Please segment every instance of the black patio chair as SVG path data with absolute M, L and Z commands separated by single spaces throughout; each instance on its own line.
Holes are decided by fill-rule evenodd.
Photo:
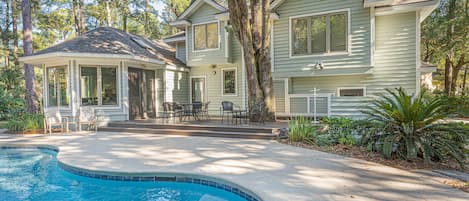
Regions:
M 224 120 L 225 114 L 227 114 L 229 118 L 231 115 L 231 120 L 233 120 L 233 115 L 235 104 L 233 102 L 229 101 L 222 101 L 221 105 L 223 106 L 220 109 L 220 113 L 221 111 L 222 119 L 221 121 L 223 124 Z
M 192 116 L 197 120 L 199 120 L 199 117 L 202 111 L 203 107 L 203 103 L 198 101 L 197 102 L 193 102 L 192 105 Z

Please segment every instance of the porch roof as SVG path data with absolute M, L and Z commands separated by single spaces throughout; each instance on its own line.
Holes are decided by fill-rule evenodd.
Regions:
M 187 67 L 175 57 L 175 49 L 162 41 L 156 41 L 140 36 L 131 34 L 114 28 L 106 27 L 100 27 L 87 32 L 83 35 L 39 51 L 30 56 L 20 58 L 20 60 L 26 63 L 37 63 L 38 60 L 50 57 L 58 57 L 62 56 L 71 57 L 79 57 L 108 58 L 125 59 L 148 62 L 159 64 L 165 64 L 178 67 Z

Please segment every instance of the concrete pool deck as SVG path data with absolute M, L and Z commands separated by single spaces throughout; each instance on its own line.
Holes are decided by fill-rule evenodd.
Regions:
M 29 145 L 51 145 L 60 148 L 58 159 L 65 164 L 81 168 L 97 171 L 139 173 L 182 173 L 206 175 L 230 181 L 254 192 L 265 201 L 302 201 L 325 200 L 397 200 L 401 201 L 416 200 L 449 200 L 447 201 L 469 200 L 469 194 L 450 187 L 423 175 L 357 159 L 316 151 L 281 144 L 275 141 L 195 137 L 166 135 L 100 132 L 96 134 L 32 135 L 0 135 L 0 146 Z

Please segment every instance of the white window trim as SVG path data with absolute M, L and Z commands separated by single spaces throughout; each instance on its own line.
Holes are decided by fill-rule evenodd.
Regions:
M 231 67 L 229 68 L 222 68 L 221 71 L 221 91 L 222 96 L 226 97 L 231 96 L 238 96 L 238 79 L 237 68 L 235 67 Z M 231 71 L 234 70 L 235 72 L 235 93 L 231 94 L 226 94 L 224 88 L 224 71 Z
M 78 71 L 79 77 L 78 82 L 78 86 L 77 88 L 79 93 L 78 102 L 80 107 L 90 107 L 101 108 L 112 109 L 116 109 L 120 108 L 121 104 L 121 87 L 119 83 L 120 83 L 120 66 L 118 65 L 93 65 L 82 64 L 78 65 Z M 81 68 L 84 67 L 96 67 L 97 69 L 97 81 L 98 101 L 98 105 L 82 105 L 81 83 Z M 116 68 L 116 92 L 117 104 L 113 105 L 102 105 L 102 81 L 101 68 Z
M 338 98 L 339 97 L 346 97 L 344 96 L 340 96 L 340 91 L 343 89 L 362 89 L 363 91 L 363 96 L 352 96 L 355 97 L 363 97 L 367 96 L 367 94 L 366 87 L 338 87 L 337 90 L 336 94 Z M 349 97 L 351 96 L 346 96 Z
M 203 75 L 199 76 L 190 76 L 189 89 L 189 100 L 191 104 L 192 102 L 192 79 L 197 78 L 203 78 L 205 83 L 204 84 L 204 100 L 205 98 L 204 102 L 208 102 L 209 101 L 208 99 L 207 82 L 207 77 L 206 75 Z
M 351 53 L 351 12 L 350 8 L 345 8 L 347 9 L 341 9 L 322 12 L 308 14 L 302 15 L 290 16 L 289 19 L 288 33 L 289 47 L 289 58 L 303 58 L 314 57 L 331 56 L 346 55 L 350 55 Z M 305 55 L 294 55 L 293 53 L 292 42 L 292 35 L 293 37 L 292 28 L 292 23 L 293 19 L 305 17 L 308 17 L 324 15 L 336 13 L 340 13 L 341 12 L 347 12 L 347 38 L 346 36 L 347 42 L 347 51 L 339 51 L 327 53 L 320 53 Z
M 210 51 L 220 50 L 221 46 L 220 40 L 221 42 L 220 21 L 218 20 L 214 20 L 216 21 L 209 21 L 201 23 L 193 24 L 192 25 L 192 31 L 191 29 L 192 34 L 191 39 L 192 37 L 192 48 L 191 48 L 193 53 L 201 52 L 205 52 Z M 218 33 L 218 47 L 216 48 L 204 49 L 200 50 L 196 50 L 195 47 L 195 31 L 194 27 L 200 25 L 205 25 L 210 24 L 212 23 L 217 23 Z
M 50 109 L 53 108 L 57 108 L 60 110 L 71 110 L 72 104 L 71 94 L 72 90 L 71 89 L 71 85 L 70 81 L 72 80 L 71 77 L 71 69 L 70 65 L 66 64 L 62 65 L 46 66 L 44 68 L 44 97 L 45 101 L 44 108 Z M 69 101 L 68 106 L 48 106 L 49 104 L 49 93 L 48 86 L 49 88 L 48 77 L 48 68 L 56 68 L 58 67 L 64 67 L 68 70 L 67 71 L 66 77 L 68 78 L 67 81 L 67 87 L 66 87 L 68 91 L 67 92 L 68 99 Z M 58 97 L 57 97 L 58 99 L 60 98 Z

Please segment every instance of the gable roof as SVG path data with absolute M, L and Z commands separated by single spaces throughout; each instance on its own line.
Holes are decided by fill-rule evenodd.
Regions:
M 133 57 L 153 59 L 154 60 L 163 62 L 170 65 L 181 66 L 186 66 L 175 57 L 175 49 L 162 41 L 154 41 L 150 39 L 128 33 L 114 28 L 106 27 L 100 27 L 87 32 L 83 35 L 47 48 L 37 52 L 27 57 L 31 57 L 53 53 L 67 53 L 72 56 L 74 54 L 83 53 L 94 54 L 97 58 L 100 55 L 125 55 Z
M 188 8 L 179 16 L 178 16 L 177 20 L 181 20 L 185 19 L 191 15 L 199 8 L 205 3 L 213 7 L 221 12 L 223 12 L 227 10 L 226 6 L 220 4 L 224 4 L 225 1 L 215 0 L 193 0 Z
M 364 5 L 373 4 L 377 4 L 380 6 L 396 6 L 410 4 L 415 3 L 419 3 L 424 2 L 431 1 L 433 0 L 363 0 Z M 274 10 L 280 6 L 281 4 L 285 2 L 285 0 L 272 0 L 271 3 L 271 9 Z

